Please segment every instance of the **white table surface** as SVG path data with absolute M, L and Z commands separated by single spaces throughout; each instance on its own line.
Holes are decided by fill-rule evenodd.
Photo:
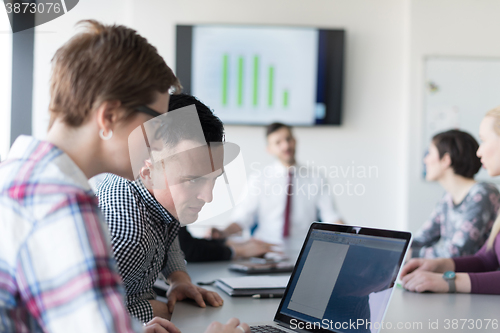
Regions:
M 500 328 L 494 329 L 491 320 L 486 330 L 487 319 L 495 320 L 500 327 L 500 296 L 492 295 L 446 294 L 420 294 L 409 292 L 397 287 L 394 293 L 384 320 L 385 325 L 392 325 L 392 329 L 385 326 L 380 332 L 500 332 Z M 207 289 L 217 291 L 224 300 L 224 306 L 216 308 L 210 307 L 200 308 L 193 302 L 179 302 L 175 307 L 171 321 L 185 333 L 204 332 L 209 323 L 213 321 L 225 322 L 232 317 L 237 317 L 242 321 L 251 324 L 255 324 L 272 321 L 281 299 L 255 299 L 243 297 L 231 297 L 213 286 L 206 286 Z M 241 274 L 228 271 L 229 262 L 218 262 L 216 263 L 204 263 L 188 264 L 188 271 L 194 283 L 199 282 L 208 282 L 222 277 L 241 276 Z M 405 325 L 413 328 L 407 329 L 398 329 L 397 325 Z M 430 324 L 436 325 L 437 320 L 437 329 L 428 328 Z M 453 329 L 453 318 L 459 328 Z M 482 329 L 477 328 L 482 323 Z

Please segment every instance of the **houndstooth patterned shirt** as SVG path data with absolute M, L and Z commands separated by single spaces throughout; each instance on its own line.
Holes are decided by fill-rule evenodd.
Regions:
M 186 271 L 184 255 L 179 246 L 178 234 L 180 223 L 153 197 L 140 180 L 133 182 L 109 173 L 97 187 L 97 194 L 99 198 L 99 205 L 105 216 L 109 227 L 114 254 L 118 264 L 118 268 L 124 282 L 126 291 L 126 303 L 129 313 L 144 322 L 150 321 L 153 317 L 153 310 L 148 300 L 155 299 L 156 295 L 152 287 L 161 272 L 166 278 L 175 271 Z

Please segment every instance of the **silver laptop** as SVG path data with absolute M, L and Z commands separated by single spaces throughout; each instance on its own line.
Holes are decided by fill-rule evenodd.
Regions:
M 285 292 L 275 316 L 274 322 L 265 325 L 251 326 L 252 332 L 364 332 L 375 333 L 379 331 L 395 286 L 396 280 L 411 239 L 411 234 L 406 232 L 319 223 L 312 223 Z

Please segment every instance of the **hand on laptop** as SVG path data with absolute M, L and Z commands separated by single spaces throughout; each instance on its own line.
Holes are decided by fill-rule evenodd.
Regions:
M 167 320 L 163 318 L 158 317 L 154 317 L 150 322 L 146 323 L 144 329 L 143 333 L 181 333 L 181 332 L 174 324 Z
M 174 307 L 176 302 L 189 298 L 195 300 L 200 307 L 206 307 L 205 300 L 210 305 L 217 307 L 223 304 L 222 298 L 215 292 L 209 291 L 203 288 L 199 287 L 192 283 L 188 275 L 184 272 L 180 271 L 176 271 L 169 276 L 170 286 L 167 296 L 168 300 L 167 306 L 170 313 L 173 313 Z
M 232 318 L 224 325 L 219 322 L 212 322 L 209 326 L 205 332 L 206 333 L 250 333 L 250 329 L 248 325 L 245 323 L 240 323 L 239 319 L 235 318 Z

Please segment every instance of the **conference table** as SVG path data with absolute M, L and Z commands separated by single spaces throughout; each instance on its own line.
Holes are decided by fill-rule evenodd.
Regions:
M 396 286 L 386 314 L 382 324 L 380 332 L 500 332 L 500 296 L 489 295 L 414 293 Z M 213 321 L 218 321 L 224 323 L 231 317 L 236 317 L 249 324 L 258 324 L 271 322 L 282 299 L 277 298 L 257 299 L 249 297 L 231 297 L 214 286 L 208 285 L 203 288 L 219 292 L 224 301 L 224 305 L 216 308 L 209 306 L 201 308 L 191 301 L 184 301 L 176 304 L 171 320 L 184 333 L 204 332 L 207 326 Z M 194 283 L 209 283 L 219 278 L 239 276 L 244 274 L 229 271 L 228 267 L 231 262 L 212 262 L 210 263 L 187 263 L 187 269 Z M 297 254 L 301 248 L 295 248 L 293 252 Z

